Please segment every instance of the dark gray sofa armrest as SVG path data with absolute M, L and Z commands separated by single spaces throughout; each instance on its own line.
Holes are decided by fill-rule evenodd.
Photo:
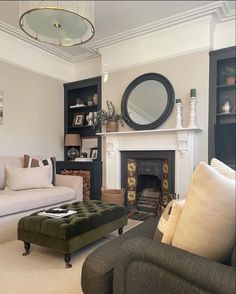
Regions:
M 114 268 L 113 293 L 116 294 L 133 293 L 137 294 L 146 293 L 161 293 L 165 294 L 172 293 L 184 293 L 188 294 L 203 293 L 223 293 L 231 294 L 235 293 L 235 268 L 197 256 L 183 250 L 146 238 L 134 238 L 124 242 L 122 246 L 122 253 Z

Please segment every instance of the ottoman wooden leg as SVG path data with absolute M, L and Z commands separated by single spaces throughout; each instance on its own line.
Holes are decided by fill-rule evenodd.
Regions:
M 70 264 L 71 258 L 71 254 L 66 254 L 64 255 L 64 259 L 66 266 L 66 268 L 70 268 L 73 266 Z
M 119 235 L 121 235 L 123 232 L 123 227 L 119 228 L 118 231 Z
M 24 242 L 24 246 L 25 252 L 24 251 L 23 256 L 25 256 L 29 255 L 30 247 L 30 243 L 26 242 Z

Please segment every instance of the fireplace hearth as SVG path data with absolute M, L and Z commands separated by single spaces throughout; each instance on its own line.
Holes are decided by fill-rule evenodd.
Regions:
M 125 188 L 125 204 L 129 207 L 130 211 L 141 211 L 155 214 L 161 199 L 161 193 L 164 192 L 174 193 L 175 160 L 175 151 L 121 151 L 121 186 Z

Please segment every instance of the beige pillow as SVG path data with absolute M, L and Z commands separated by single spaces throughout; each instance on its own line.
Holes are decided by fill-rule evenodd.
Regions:
M 5 164 L 6 176 L 6 187 L 10 189 L 11 190 L 20 190 L 38 188 L 48 188 L 53 186 L 51 183 L 51 171 L 50 166 L 37 167 L 33 168 L 26 168 L 14 167 L 6 165 Z
M 218 160 L 215 158 L 213 158 L 210 163 L 212 167 L 222 175 L 230 179 L 234 179 L 234 181 L 236 177 L 236 173 L 235 170 L 234 170 L 222 162 Z
M 193 175 L 191 181 L 188 191 L 186 202 L 179 220 L 173 239 L 172 245 L 193 253 L 207 258 L 212 260 L 221 261 L 226 260 L 232 249 L 235 242 L 235 181 L 227 178 L 218 173 L 215 169 L 203 162 L 200 162 Z
M 161 241 L 162 242 L 167 244 L 171 244 L 179 219 L 181 213 L 185 203 L 185 199 L 181 200 L 173 200 L 169 202 L 162 215 L 158 223 L 158 225 L 155 234 L 154 239 L 158 240 L 159 238 L 159 234 L 158 229 L 163 235 Z

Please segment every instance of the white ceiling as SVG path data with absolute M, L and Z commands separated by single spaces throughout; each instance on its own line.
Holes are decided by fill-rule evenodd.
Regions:
M 95 1 L 95 35 L 93 39 L 84 45 L 67 48 L 53 47 L 48 45 L 40 44 L 41 48 L 49 51 L 59 56 L 71 61 L 77 61 L 83 57 L 90 57 L 95 54 L 96 56 L 96 50 L 100 48 L 105 44 L 109 44 L 116 39 L 116 41 L 122 40 L 136 36 L 138 31 L 145 33 L 155 30 L 155 24 L 160 23 L 178 16 L 185 15 L 184 13 L 193 13 L 195 10 L 204 12 L 204 8 L 206 8 L 217 3 L 227 2 L 227 7 L 233 10 L 235 9 L 235 5 L 234 1 Z M 19 16 L 19 1 L 0 1 L 0 29 L 8 30 L 17 35 L 27 41 L 27 39 L 32 43 L 39 46 L 37 41 L 31 40 L 20 31 L 18 22 Z

